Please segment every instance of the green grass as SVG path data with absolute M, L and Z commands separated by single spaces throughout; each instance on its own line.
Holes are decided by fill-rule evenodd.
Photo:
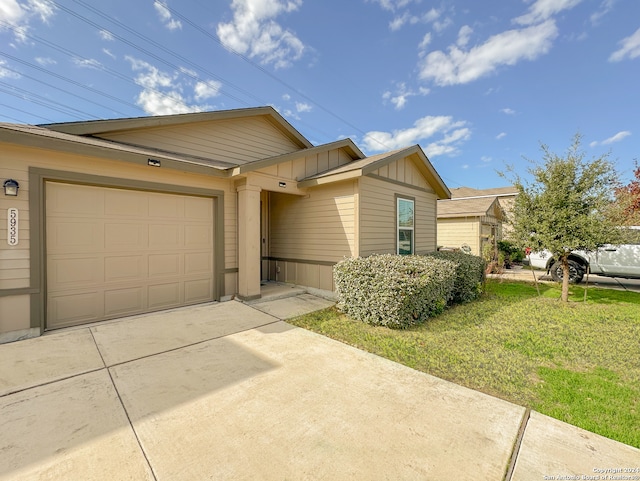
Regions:
M 560 290 L 554 284 L 540 284 L 540 298 L 532 283 L 489 281 L 484 295 L 478 301 L 453 307 L 425 324 L 405 330 L 391 330 L 354 321 L 332 308 L 293 319 L 291 323 L 442 378 L 534 409 L 539 412 L 630 445 L 640 447 L 640 293 L 590 288 L 586 303 L 582 286 L 571 286 L 571 301 L 566 305 L 559 302 Z

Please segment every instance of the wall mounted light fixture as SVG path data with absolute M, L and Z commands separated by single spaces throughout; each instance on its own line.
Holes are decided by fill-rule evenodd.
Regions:
M 12 179 L 6 179 L 3 185 L 4 189 L 4 194 L 7 196 L 16 196 L 18 195 L 19 183 L 16 181 Z

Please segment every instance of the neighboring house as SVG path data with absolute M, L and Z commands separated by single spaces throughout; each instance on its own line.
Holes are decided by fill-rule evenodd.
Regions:
M 438 212 L 437 216 L 438 228 L 438 246 L 442 248 L 469 248 L 472 254 L 481 256 L 485 245 L 489 243 L 493 244 L 502 238 L 501 222 L 503 217 L 503 212 L 497 197 L 478 197 L 476 198 L 461 198 L 438 201 Z
M 463 187 L 451 189 L 452 199 L 464 198 L 469 199 L 492 198 L 496 197 L 503 211 L 502 226 L 502 236 L 507 238 L 511 228 L 509 219 L 512 214 L 514 202 L 518 192 L 516 188 L 511 186 L 486 189 L 475 189 L 467 187 Z
M 345 257 L 384 253 L 421 253 L 436 250 L 436 200 L 450 198 L 450 192 L 418 145 L 367 158 L 349 138 L 315 147 L 270 106 L 217 112 L 56 124 L 41 126 L 0 124 L 1 183 L 14 178 L 19 184 L 18 196 L 0 195 L 0 342 L 39 335 L 47 330 L 216 300 L 259 298 L 261 281 L 278 280 L 326 291 L 334 290 L 332 266 Z
M 496 242 L 508 237 L 510 230 L 509 220 L 518 191 L 512 186 L 487 189 L 476 189 L 465 187 L 451 189 L 451 199 L 438 201 L 438 245 L 442 247 L 459 248 L 463 246 L 469 246 L 473 254 L 482 255 L 483 246 L 489 242 Z

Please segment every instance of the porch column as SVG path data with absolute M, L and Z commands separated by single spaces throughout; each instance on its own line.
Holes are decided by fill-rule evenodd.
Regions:
M 260 282 L 261 248 L 260 241 L 261 237 L 260 226 L 260 187 L 245 184 L 237 186 L 238 198 L 238 285 L 238 296 L 244 300 L 248 300 L 260 298 Z

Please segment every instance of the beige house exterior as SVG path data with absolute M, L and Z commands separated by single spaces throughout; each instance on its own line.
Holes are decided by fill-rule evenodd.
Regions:
M 67 123 L 41 126 L 0 124 L 1 180 L 15 179 L 20 185 L 17 197 L 0 194 L 0 343 L 39 335 L 49 330 L 176 307 L 231 298 L 254 299 L 260 297 L 261 281 L 282 281 L 324 291 L 333 291 L 332 266 L 345 257 L 403 251 L 421 253 L 435 250 L 437 237 L 436 206 L 438 199 L 449 199 L 450 192 L 418 145 L 367 158 L 349 138 L 315 147 L 270 106 L 248 109 L 152 117 Z
M 484 245 L 497 242 L 502 239 L 502 225 L 503 211 L 496 197 L 482 197 L 478 198 L 462 198 L 438 201 L 438 246 L 442 248 L 469 248 L 472 254 L 482 256 Z

